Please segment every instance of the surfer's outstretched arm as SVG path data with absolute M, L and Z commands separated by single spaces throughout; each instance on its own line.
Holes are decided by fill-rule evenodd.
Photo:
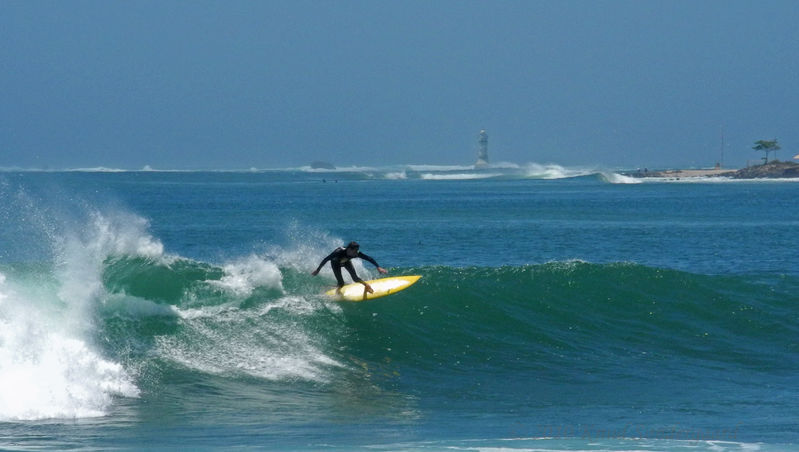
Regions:
M 313 276 L 316 276 L 324 265 L 333 258 L 336 253 L 335 251 L 332 253 L 324 258 L 315 271 L 311 272 Z
M 385 274 L 389 272 L 385 269 L 379 266 L 375 259 L 361 252 L 358 252 L 358 257 L 371 263 L 376 267 L 380 274 Z

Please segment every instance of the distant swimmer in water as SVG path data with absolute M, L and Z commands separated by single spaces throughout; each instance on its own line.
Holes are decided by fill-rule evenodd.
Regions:
M 341 287 L 345 286 L 341 271 L 342 267 L 346 268 L 354 282 L 358 282 L 364 285 L 367 292 L 372 293 L 373 289 L 357 275 L 352 263 L 352 259 L 357 258 L 363 259 L 373 264 L 381 274 L 385 274 L 389 272 L 378 265 L 374 259 L 360 252 L 358 243 L 353 241 L 348 244 L 347 247 L 340 247 L 336 249 L 321 262 L 316 270 L 312 272 L 312 276 L 316 276 L 325 264 L 330 261 L 333 272 L 337 280 L 338 286 L 337 293 L 340 293 Z

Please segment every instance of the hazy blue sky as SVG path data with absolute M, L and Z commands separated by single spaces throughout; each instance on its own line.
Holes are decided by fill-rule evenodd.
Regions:
M 471 164 L 475 159 L 477 135 L 482 127 L 488 130 L 491 161 L 618 167 L 711 166 L 719 159 L 722 127 L 726 138 L 725 163 L 738 167 L 763 156 L 751 149 L 754 140 L 777 138 L 784 149 L 776 156 L 789 160 L 799 149 L 799 1 L 375 1 L 58 1 L 0 0 L 0 167 L 35 167 L 210 168 L 291 167 L 325 159 L 338 165 Z

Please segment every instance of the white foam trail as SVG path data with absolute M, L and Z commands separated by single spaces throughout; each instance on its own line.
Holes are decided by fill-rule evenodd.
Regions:
M 302 324 L 291 320 L 292 316 L 304 317 L 321 309 L 341 309 L 336 306 L 328 307 L 301 297 L 292 296 L 278 299 L 257 310 L 243 310 L 229 306 L 207 307 L 177 311 L 183 321 L 183 332 L 176 336 L 162 336 L 157 339 L 157 352 L 166 359 L 179 363 L 189 368 L 212 374 L 243 374 L 276 381 L 298 379 L 327 383 L 330 367 L 345 367 L 326 355 L 318 343 L 320 338 L 307 330 Z M 270 316 L 273 311 L 282 311 L 291 315 L 278 321 Z M 241 324 L 253 327 L 241 328 Z
M 272 300 L 261 300 L 262 305 L 242 307 L 235 302 L 212 306 L 174 307 L 174 311 L 180 318 L 181 334 L 160 336 L 156 340 L 156 353 L 164 359 L 201 372 L 223 375 L 245 375 L 275 381 L 301 380 L 322 383 L 328 383 L 334 374 L 330 369 L 345 368 L 330 352 L 332 345 L 326 342 L 337 334 L 324 334 L 319 328 L 337 328 L 338 322 L 322 322 L 325 326 L 309 327 L 309 320 L 317 316 L 337 315 L 343 311 L 340 305 L 315 296 L 286 295 Z M 257 287 L 281 288 L 279 269 L 289 268 L 308 275 L 328 253 L 346 242 L 295 223 L 286 231 L 296 245 L 286 249 L 274 246 L 261 255 L 255 255 L 224 266 L 225 276 L 219 281 L 206 281 L 211 285 L 245 296 Z M 360 275 L 366 279 L 369 274 L 359 259 L 352 262 Z M 329 265 L 326 265 L 319 276 L 333 283 L 334 279 Z

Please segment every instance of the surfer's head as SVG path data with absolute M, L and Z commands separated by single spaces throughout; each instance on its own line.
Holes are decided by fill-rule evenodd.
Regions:
M 346 252 L 349 257 L 355 257 L 358 255 L 359 249 L 359 245 L 357 242 L 353 241 L 348 244 L 346 248 Z

